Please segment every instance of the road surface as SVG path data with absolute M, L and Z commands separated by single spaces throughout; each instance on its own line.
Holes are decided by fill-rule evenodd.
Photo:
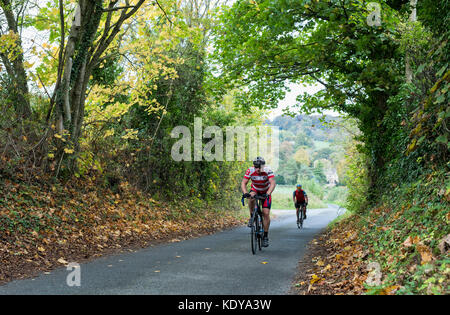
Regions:
M 309 210 L 303 229 L 299 230 L 296 225 L 295 210 L 274 210 L 269 234 L 270 246 L 252 255 L 250 245 L 249 227 L 241 227 L 211 235 L 189 240 L 150 247 L 131 253 L 123 253 L 100 258 L 82 265 L 75 271 L 62 268 L 53 271 L 49 274 L 43 274 L 33 279 L 29 279 L 14 281 L 0 287 L 0 294 L 120 294 L 209 295 L 240 295 L 263 294 L 285 295 L 290 290 L 298 262 L 305 252 L 307 243 L 343 211 L 331 204 L 328 209 L 315 209 Z M 79 282 L 80 286 L 68 286 L 67 278 L 73 283 Z

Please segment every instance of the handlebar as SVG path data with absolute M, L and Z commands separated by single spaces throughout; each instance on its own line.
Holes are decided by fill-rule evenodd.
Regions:
M 251 198 L 256 199 L 264 200 L 268 198 L 260 195 L 255 195 L 255 196 Z
M 254 195 L 256 196 L 251 196 L 247 198 L 242 197 L 241 201 L 243 206 L 245 205 L 244 203 L 244 199 L 255 199 L 264 200 L 268 198 L 260 195 Z

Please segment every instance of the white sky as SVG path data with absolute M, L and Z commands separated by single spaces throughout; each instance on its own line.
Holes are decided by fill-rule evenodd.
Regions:
M 283 109 L 287 108 L 296 104 L 297 103 L 296 98 L 297 96 L 303 94 L 305 91 L 309 94 L 313 94 L 323 88 L 321 85 L 314 85 L 306 87 L 302 86 L 302 85 L 290 83 L 289 86 L 291 91 L 286 93 L 286 97 L 278 103 L 278 108 L 274 109 L 269 112 L 268 117 L 271 120 L 278 116 L 283 114 Z M 333 116 L 339 116 L 339 113 L 335 112 L 336 111 L 325 110 L 324 113 L 325 114 Z

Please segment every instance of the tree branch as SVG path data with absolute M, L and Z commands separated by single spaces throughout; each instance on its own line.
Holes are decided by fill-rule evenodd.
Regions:
M 170 23 L 172 26 L 173 24 L 173 23 L 168 16 L 165 11 L 162 7 L 157 0 L 155 0 L 155 1 L 160 9 L 162 10 L 165 16 Z

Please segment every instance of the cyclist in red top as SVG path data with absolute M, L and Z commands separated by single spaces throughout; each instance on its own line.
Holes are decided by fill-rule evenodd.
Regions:
M 297 184 L 296 188 L 297 188 L 293 193 L 293 199 L 297 213 L 297 218 L 299 218 L 299 209 L 303 207 L 303 218 L 306 219 L 306 207 L 308 204 L 308 197 L 306 192 L 302 189 L 302 185 L 298 184 Z
M 262 246 L 266 247 L 269 245 L 268 234 L 270 222 L 271 194 L 275 188 L 276 184 L 274 174 L 270 167 L 265 165 L 265 160 L 261 157 L 257 157 L 253 162 L 253 167 L 250 167 L 246 172 L 242 181 L 241 186 L 244 198 L 254 197 L 257 194 L 267 197 L 263 204 L 262 210 L 263 216 L 264 234 Z M 250 219 L 251 217 L 255 206 L 255 199 L 249 199 Z M 250 179 L 252 180 L 250 194 L 247 190 L 247 184 Z M 251 218 L 247 226 L 251 227 Z

